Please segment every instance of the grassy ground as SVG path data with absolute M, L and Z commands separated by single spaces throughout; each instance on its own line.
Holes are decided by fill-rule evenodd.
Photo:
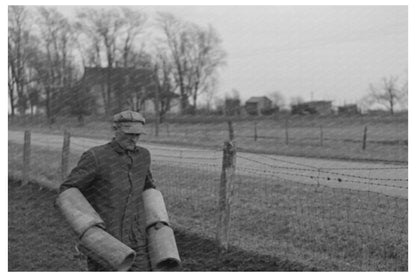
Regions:
M 376 193 L 299 184 L 273 178 L 256 178 L 244 176 L 237 176 L 234 194 L 230 243 L 245 253 L 255 253 L 254 257 L 261 256 L 277 261 L 279 267 L 283 264 L 296 265 L 292 269 L 289 265 L 286 270 L 336 270 L 349 271 L 354 270 L 407 271 L 407 199 L 391 197 Z M 189 249 L 193 249 L 199 253 L 204 253 L 210 257 L 216 257 L 216 251 L 212 244 L 216 229 L 217 188 L 220 176 L 219 172 L 206 171 L 201 168 L 186 169 L 177 165 L 161 164 L 153 164 L 153 173 L 158 186 L 164 194 L 171 219 L 179 230 L 185 230 L 185 236 L 190 233 L 202 238 L 211 239 L 211 247 L 206 247 L 206 240 L 196 241 L 190 240 L 188 245 L 189 257 L 191 261 L 195 258 Z M 36 162 L 32 163 L 33 169 L 31 173 L 32 180 L 56 188 L 59 184 L 59 153 L 46 148 L 32 147 L 32 157 Z M 18 178 L 21 170 L 22 146 L 9 143 L 9 175 Z M 251 261 L 257 260 L 249 255 L 241 254 L 231 264 L 245 263 L 262 270 L 269 270 Z M 223 266 L 210 258 L 210 270 Z M 73 166 L 79 157 L 72 153 L 69 166 Z M 15 232 L 23 237 L 31 235 L 21 229 Z M 26 209 L 24 204 L 20 204 L 10 210 Z M 18 220 L 18 216 L 9 216 L 9 220 Z M 43 199 L 36 194 L 29 199 Z M 45 226 L 55 226 L 57 222 L 53 221 Z
M 336 189 L 292 183 L 277 179 L 269 179 L 238 176 L 234 193 L 231 237 L 231 244 L 260 253 L 303 263 L 323 269 L 344 271 L 355 270 L 407 270 L 407 200 L 389 197 L 375 193 Z M 167 196 L 167 205 L 174 221 L 183 226 L 187 226 L 196 232 L 213 236 L 215 232 L 217 195 L 216 188 L 220 176 L 195 169 L 190 173 L 174 167 L 155 166 L 160 187 Z
M 252 118 L 242 119 L 234 118 L 234 133 L 240 149 L 245 151 L 311 157 L 398 162 L 408 162 L 408 127 L 407 114 L 404 115 L 376 117 L 370 116 L 340 117 L 310 117 L 306 116 L 278 117 L 264 117 L 258 120 Z M 143 136 L 144 141 L 158 143 L 188 145 L 219 148 L 228 136 L 228 129 L 225 118 L 192 118 L 169 121 L 160 125 L 159 136 L 155 136 L 153 123 L 147 125 L 147 135 Z M 109 138 L 113 135 L 108 120 L 87 119 L 84 126 L 80 126 L 74 118 L 60 118 L 54 125 L 46 125 L 44 119 L 28 119 L 9 120 L 9 128 L 21 130 L 28 128 L 37 132 L 62 134 L 64 129 L 69 129 L 74 136 L 85 136 L 99 138 Z M 362 150 L 364 126 L 367 126 L 367 140 L 366 149 Z M 286 122 L 288 122 L 288 146 L 286 142 Z M 321 130 L 322 132 L 322 146 L 321 143 Z M 255 132 L 258 136 L 255 141 Z
M 23 187 L 20 182 L 9 180 L 8 190 L 9 194 L 9 209 L 8 218 L 9 234 L 8 253 L 8 271 L 84 271 L 86 267 L 85 259 L 79 258 L 74 247 L 75 238 L 59 213 L 52 205 L 56 197 L 56 192 L 42 189 L 36 184 L 32 183 Z M 285 260 L 280 260 L 270 256 L 255 254 L 232 247 L 228 253 L 220 257 L 212 250 L 216 248 L 215 241 L 201 237 L 181 229 L 174 229 L 179 252 L 183 261 L 181 270 L 188 271 L 309 271 L 318 269 Z

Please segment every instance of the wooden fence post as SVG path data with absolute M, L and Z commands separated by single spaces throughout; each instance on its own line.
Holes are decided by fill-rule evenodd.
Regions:
M 362 150 L 365 150 L 366 149 L 367 133 L 367 126 L 365 126 L 364 131 L 363 137 Z
M 234 132 L 232 122 L 230 119 L 228 122 L 229 136 L 229 140 L 232 141 L 233 141 L 234 137 Z
M 323 128 L 321 124 L 320 129 L 320 145 L 322 148 L 323 144 Z
M 170 134 L 169 131 L 169 125 L 170 124 L 166 123 L 166 129 L 168 138 Z
M 160 101 L 160 96 L 159 89 L 156 89 L 155 92 L 155 99 L 156 101 L 154 102 L 155 116 L 155 137 L 158 137 L 159 135 L 159 125 L 161 121 L 160 118 L 161 120 L 160 105 L 159 107 Z
M 287 146 L 289 143 L 289 134 L 288 130 L 289 126 L 288 119 L 286 119 L 285 124 L 285 129 L 286 140 L 285 142 Z
M 70 132 L 66 130 L 64 132 L 63 146 L 62 151 L 61 170 L 61 180 L 63 181 L 67 177 L 68 171 L 69 160 L 70 144 Z
M 155 137 L 158 137 L 159 135 L 159 119 L 156 115 L 155 121 L 154 125 L 155 124 L 154 128 L 155 126 Z
M 255 120 L 254 125 L 254 141 L 257 141 L 258 136 L 257 133 L 257 123 Z
M 232 198 L 234 191 L 235 166 L 236 164 L 236 149 L 235 145 L 233 141 L 227 141 L 224 143 L 223 154 L 223 161 L 219 191 L 218 213 L 218 217 L 216 239 L 218 246 L 218 250 L 220 254 L 226 252 L 228 249 L 229 236 L 230 228 L 231 206 Z
M 24 139 L 23 158 L 23 165 L 22 184 L 23 186 L 27 184 L 29 181 L 30 170 L 31 150 L 31 132 L 27 130 L 26 130 L 24 134 Z

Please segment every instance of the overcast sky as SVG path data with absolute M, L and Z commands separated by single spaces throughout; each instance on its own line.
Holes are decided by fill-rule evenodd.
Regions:
M 305 100 L 333 100 L 335 105 L 341 105 L 345 103 L 354 103 L 368 93 L 369 83 L 379 83 L 382 77 L 399 76 L 403 81 L 406 77 L 408 67 L 407 6 L 141 6 L 137 6 L 152 18 L 157 11 L 171 12 L 181 18 L 202 25 L 211 24 L 219 33 L 223 41 L 223 46 L 227 53 L 227 66 L 221 69 L 220 80 L 217 96 L 222 96 L 233 88 L 238 90 L 243 100 L 247 100 L 251 96 L 267 95 L 274 91 L 279 91 L 285 96 L 287 105 L 291 98 L 300 96 Z

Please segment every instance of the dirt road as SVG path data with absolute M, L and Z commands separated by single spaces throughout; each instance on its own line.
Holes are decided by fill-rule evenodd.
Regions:
M 376 163 L 344 161 L 311 158 L 258 154 L 238 152 L 237 157 L 237 174 L 243 175 L 260 176 L 288 180 L 300 183 L 378 192 L 387 195 L 408 198 L 408 166 L 392 165 Z M 221 149 L 211 150 L 144 143 L 139 144 L 150 150 L 154 163 L 165 163 L 188 168 L 200 168 L 221 172 L 222 154 Z M 63 137 L 59 135 L 32 133 L 31 138 L 31 144 L 47 147 L 58 150 L 62 149 Z M 71 152 L 80 154 L 91 147 L 106 143 L 106 140 L 77 137 L 71 137 Z M 23 143 L 23 131 L 8 131 L 8 140 L 15 143 Z

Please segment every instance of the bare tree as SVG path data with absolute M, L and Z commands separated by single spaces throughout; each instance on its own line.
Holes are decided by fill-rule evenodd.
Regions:
M 225 53 L 220 46 L 221 41 L 215 30 L 210 25 L 206 29 L 196 26 L 189 31 L 193 33 L 191 47 L 191 51 L 187 51 L 188 58 L 190 62 L 190 69 L 187 75 L 192 97 L 193 109 L 196 110 L 197 100 L 198 95 L 207 91 L 213 87 L 210 87 L 212 79 L 216 79 L 216 71 L 218 67 L 225 64 Z
M 406 74 L 406 79 L 404 83 L 401 88 L 401 96 L 399 100 L 399 102 L 402 108 L 406 110 L 408 109 L 408 78 Z
M 218 79 L 216 78 L 210 78 L 210 80 L 206 82 L 206 88 L 204 94 L 206 106 L 206 110 L 209 112 L 211 111 L 213 105 L 215 105 L 214 100 L 215 96 L 217 92 L 218 84 Z
M 34 109 L 40 105 L 40 96 L 41 94 L 38 88 L 36 87 L 29 87 L 28 92 L 28 99 L 30 107 L 30 113 L 32 117 L 34 114 Z
M 186 34 L 184 31 L 184 23 L 182 22 L 171 14 L 165 13 L 159 13 L 158 21 L 160 27 L 166 38 L 166 43 L 170 52 L 174 64 L 175 72 L 175 80 L 178 85 L 179 90 L 180 94 L 180 106 L 181 112 L 184 112 L 188 105 L 188 98 L 189 96 L 186 87 L 184 77 L 187 67 L 187 62 L 185 59 L 186 45 L 187 41 Z
M 285 99 L 281 92 L 279 91 L 274 91 L 270 93 L 269 92 L 269 96 L 273 102 L 274 106 L 276 107 L 283 108 L 285 104 Z
M 27 81 L 26 70 L 27 59 L 30 55 L 30 48 L 29 13 L 27 9 L 23 6 L 8 6 L 8 13 L 8 71 L 9 75 L 8 82 L 9 99 L 11 107 L 12 116 L 15 116 L 15 107 L 17 106 L 20 114 L 25 114 L 27 106 L 27 97 L 25 89 Z
M 16 83 L 17 79 L 16 72 L 14 57 L 12 53 L 11 47 L 11 43 L 9 41 L 8 46 L 8 90 L 9 100 L 11 111 L 11 116 L 14 117 L 15 115 L 16 95 L 15 96 L 16 87 Z
M 73 57 L 72 53 L 74 48 L 74 37 L 71 25 L 67 19 L 55 8 L 43 7 L 38 8 L 39 14 L 38 24 L 40 31 L 40 48 L 37 57 L 39 60 L 34 62 L 34 67 L 38 72 L 39 81 L 42 82 L 46 96 L 46 111 L 49 122 L 53 124 L 55 116 L 59 113 L 64 113 L 68 112 L 69 91 L 74 81 L 74 72 Z
M 231 96 L 227 93 L 226 92 L 224 103 L 224 115 L 228 116 L 239 115 L 240 115 L 241 101 L 240 93 L 237 89 L 233 88 L 231 91 Z
M 305 102 L 303 98 L 300 96 L 294 96 L 296 97 L 291 97 L 290 102 L 290 104 L 291 106 L 300 104 L 304 102 Z
M 192 106 L 194 111 L 196 109 L 197 97 L 199 94 L 209 89 L 210 79 L 216 77 L 215 73 L 218 67 L 224 64 L 225 57 L 225 53 L 220 46 L 221 41 L 214 29 L 210 25 L 206 29 L 190 23 L 181 20 L 168 13 L 160 13 L 158 19 L 159 25 L 165 37 L 165 42 L 169 50 L 174 66 L 175 80 L 178 85 L 180 95 L 181 111 L 185 112 L 189 104 L 189 98 L 192 98 Z
M 160 48 L 157 48 L 157 52 L 155 56 L 154 63 L 154 82 L 156 86 L 154 98 L 156 116 L 159 123 L 163 122 L 165 114 L 169 111 L 171 106 L 172 100 L 176 96 L 175 91 L 177 89 L 177 85 L 174 79 L 173 66 L 172 62 L 164 50 Z
M 394 114 L 395 109 L 397 104 L 404 99 L 405 93 L 407 91 L 403 91 L 403 89 L 399 89 L 398 80 L 398 76 L 390 76 L 389 78 L 385 77 L 382 79 L 382 83 L 377 86 L 370 83 L 369 91 L 370 90 L 369 98 L 369 102 L 373 104 L 378 103 L 384 106 L 389 110 L 391 114 Z
M 118 40 L 125 22 L 120 15 L 118 11 L 113 9 L 109 10 L 87 8 L 82 10 L 78 11 L 77 16 L 79 20 L 78 24 L 87 36 L 83 38 L 90 41 L 90 51 L 89 60 L 95 64 L 102 65 L 102 60 L 104 60 L 107 67 L 107 76 L 106 91 L 103 95 L 103 99 L 105 104 L 105 111 L 108 116 L 112 111 L 112 68 L 114 68 L 116 64 L 116 55 Z
M 131 9 L 127 7 L 121 7 L 121 16 L 124 22 L 122 27 L 120 41 L 121 39 L 121 45 L 120 49 L 121 55 L 121 60 L 124 67 L 137 67 L 137 62 L 142 60 L 138 57 L 142 51 L 134 48 L 137 43 L 136 38 L 142 33 L 144 29 L 144 25 L 147 19 L 146 15 L 140 11 Z

